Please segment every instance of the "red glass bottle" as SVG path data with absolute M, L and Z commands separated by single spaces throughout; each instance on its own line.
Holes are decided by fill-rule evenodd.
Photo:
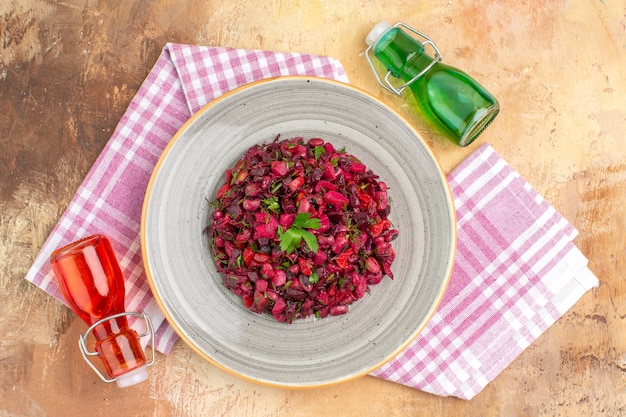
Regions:
M 60 248 L 53 252 L 50 258 L 51 265 L 69 307 L 84 321 L 91 327 L 81 339 L 79 345 L 85 359 L 92 368 L 107 382 L 115 380 L 120 387 L 126 387 L 147 380 L 147 360 L 140 342 L 140 335 L 129 327 L 128 315 L 141 316 L 137 313 L 126 313 L 124 307 L 125 288 L 122 273 L 108 238 L 103 235 L 94 235 Z M 99 356 L 109 379 L 105 378 L 86 356 L 86 354 Z M 85 341 L 91 332 L 95 338 L 95 352 L 85 352 Z M 145 313 L 140 315 L 146 319 L 147 327 L 152 328 Z

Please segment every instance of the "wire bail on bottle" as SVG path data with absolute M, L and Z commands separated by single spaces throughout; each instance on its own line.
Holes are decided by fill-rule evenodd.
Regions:
M 428 72 L 436 63 L 442 61 L 442 56 L 439 50 L 433 40 L 424 34 L 409 26 L 401 22 L 399 22 L 389 28 L 402 27 L 415 34 L 418 40 L 423 46 L 429 45 L 434 49 L 435 54 L 431 62 L 420 72 L 411 79 L 400 86 L 396 87 L 390 82 L 390 76 L 393 76 L 391 71 L 387 71 L 387 73 L 382 79 L 378 72 L 374 63 L 371 57 L 373 55 L 372 51 L 376 44 L 375 40 L 369 45 L 365 52 L 366 58 L 379 84 L 387 90 L 399 96 L 401 96 L 403 90 L 407 88 L 411 84 Z
M 124 312 L 107 317 L 104 318 L 96 322 L 83 334 L 79 336 L 79 347 L 82 357 L 96 374 L 105 382 L 110 383 L 118 380 L 120 378 L 107 378 L 95 365 L 90 359 L 90 357 L 99 355 L 99 352 L 90 351 L 87 347 L 86 343 L 89 336 L 94 330 L 97 327 L 109 321 L 125 316 L 132 316 L 144 320 L 145 326 L 145 331 L 137 336 L 141 339 L 145 337 L 150 337 L 149 343 L 151 347 L 151 360 L 144 366 L 149 367 L 155 363 L 155 358 L 154 329 L 150 318 L 145 312 L 141 311 L 142 312 Z

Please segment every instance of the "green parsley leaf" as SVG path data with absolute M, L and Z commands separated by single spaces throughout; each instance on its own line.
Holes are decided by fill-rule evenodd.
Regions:
M 312 252 L 317 252 L 318 250 L 318 244 L 316 236 L 309 232 L 305 230 L 300 230 L 300 233 L 305 242 L 309 248 Z
M 287 253 L 292 253 L 295 249 L 295 248 L 299 246 L 301 242 L 302 236 L 297 228 L 290 227 L 286 231 L 279 235 L 280 245 L 281 249 Z
M 291 226 L 285 232 L 279 229 L 278 234 L 281 249 L 288 254 L 292 253 L 296 248 L 300 246 L 302 239 L 303 239 L 311 251 L 316 252 L 319 248 L 316 236 L 304 229 L 318 229 L 321 225 L 320 219 L 315 218 L 311 218 L 309 213 L 300 213 L 295 218 Z
M 292 224 L 292 227 L 308 228 L 315 229 L 319 228 L 322 224 L 318 218 L 311 218 L 309 213 L 299 213 L 295 218 Z

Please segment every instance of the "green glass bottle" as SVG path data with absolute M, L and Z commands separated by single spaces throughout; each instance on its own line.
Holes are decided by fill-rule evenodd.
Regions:
M 425 118 L 459 146 L 466 146 L 473 142 L 499 113 L 499 103 L 485 88 L 464 72 L 456 68 L 441 63 L 441 54 L 431 39 L 402 23 L 391 26 L 386 22 L 381 22 L 368 34 L 366 41 L 369 46 L 366 52 L 366 56 L 379 83 L 386 89 L 398 95 L 407 89 L 412 92 L 411 101 Z M 377 58 L 388 71 L 385 77 L 381 79 L 370 55 Z M 422 43 L 402 29 L 405 28 L 424 39 Z M 434 57 L 429 55 L 425 49 L 428 44 L 435 50 Z M 390 76 L 400 80 L 394 83 L 404 83 L 396 88 L 392 83 Z

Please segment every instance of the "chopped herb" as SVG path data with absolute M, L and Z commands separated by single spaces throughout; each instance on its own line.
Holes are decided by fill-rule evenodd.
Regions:
M 315 159 L 318 160 L 325 150 L 323 146 L 315 146 L 313 150 Z
M 272 211 L 275 212 L 280 210 L 280 206 L 278 197 L 276 196 L 272 196 L 274 197 L 267 198 L 262 200 L 263 203 L 268 211 Z
M 280 188 L 282 185 L 282 181 L 277 181 L 273 183 L 272 186 L 270 190 L 272 194 L 276 194 L 276 193 Z M 277 197 L 275 197 L 276 199 L 277 202 Z

